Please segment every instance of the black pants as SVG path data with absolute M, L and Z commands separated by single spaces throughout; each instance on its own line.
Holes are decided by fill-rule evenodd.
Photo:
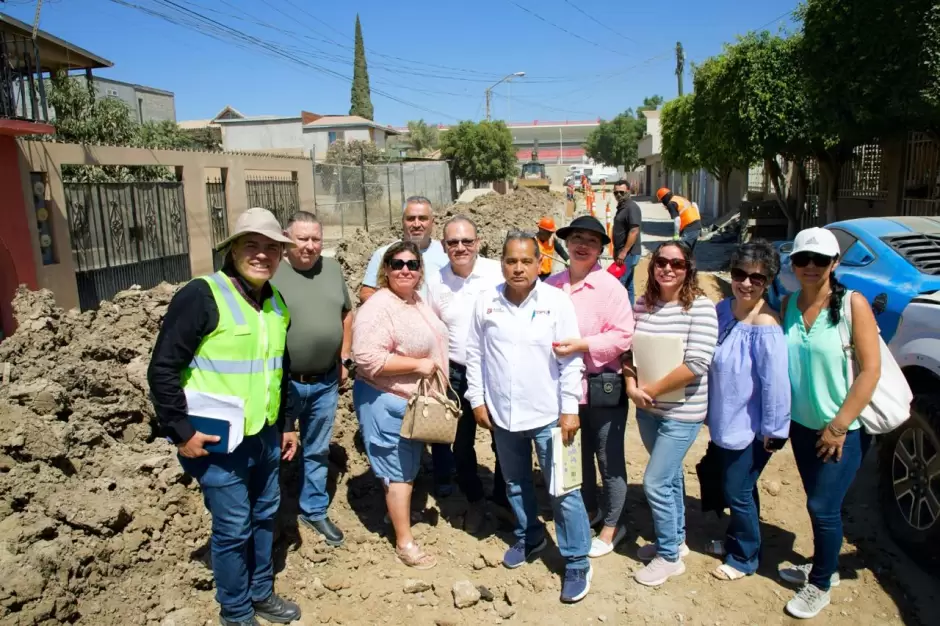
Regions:
M 449 365 L 451 385 L 461 400 L 462 413 L 459 419 L 453 450 L 457 474 L 457 484 L 469 502 L 481 501 L 484 497 L 483 486 L 477 471 L 477 456 L 474 448 L 477 425 L 468 401 L 464 397 L 467 390 L 466 367 L 451 361 Z M 506 497 L 505 483 L 497 456 L 495 464 L 493 494 L 495 501 L 504 501 Z M 495 456 L 496 452 L 495 440 L 491 437 L 491 446 Z

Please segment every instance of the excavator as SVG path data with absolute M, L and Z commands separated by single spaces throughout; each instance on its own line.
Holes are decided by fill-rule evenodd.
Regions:
M 550 180 L 546 173 L 545 165 L 538 160 L 538 140 L 536 139 L 534 143 L 529 162 L 525 163 L 521 166 L 521 175 L 516 179 L 515 189 L 524 188 L 548 191 L 550 187 Z

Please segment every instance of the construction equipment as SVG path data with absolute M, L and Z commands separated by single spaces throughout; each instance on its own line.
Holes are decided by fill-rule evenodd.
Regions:
M 545 165 L 538 161 L 538 143 L 536 139 L 531 154 L 531 160 L 521 166 L 521 173 L 515 184 L 516 189 L 521 188 L 535 189 L 548 191 L 550 187 L 550 179 L 546 174 Z

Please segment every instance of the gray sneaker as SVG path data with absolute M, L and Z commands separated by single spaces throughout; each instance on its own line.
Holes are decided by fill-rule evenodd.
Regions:
M 788 567 L 779 569 L 778 573 L 781 579 L 792 584 L 803 585 L 807 584 L 812 567 L 811 563 L 800 565 L 795 565 Z M 835 587 L 839 586 L 841 582 L 839 573 L 835 572 L 831 577 L 830 582 L 830 587 Z
M 830 604 L 830 592 L 822 590 L 811 584 L 805 584 L 797 593 L 786 605 L 786 609 L 789 614 L 800 619 L 807 619 L 812 618 L 819 614 L 824 608 Z
M 657 547 L 655 542 L 640 547 L 637 551 L 637 556 L 639 560 L 646 562 L 652 561 L 657 555 Z M 679 548 L 679 555 L 680 559 L 687 557 L 690 553 L 690 549 L 684 541 Z
M 675 562 L 669 562 L 662 558 L 657 556 L 644 568 L 635 573 L 634 577 L 637 582 L 646 586 L 654 587 L 662 585 L 671 577 L 681 575 L 686 571 L 686 567 L 684 563 L 681 559 Z

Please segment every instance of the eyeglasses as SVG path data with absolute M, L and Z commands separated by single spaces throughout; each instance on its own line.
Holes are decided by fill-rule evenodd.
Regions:
M 661 257 L 657 257 L 654 261 L 654 266 L 660 269 L 665 269 L 667 266 L 672 268 L 675 271 L 679 271 L 688 269 L 688 262 L 683 259 Z
M 791 263 L 794 267 L 803 268 L 807 267 L 811 263 L 815 266 L 821 268 L 828 267 L 833 261 L 833 257 L 812 252 L 800 252 L 790 256 Z
M 410 271 L 414 272 L 419 270 L 421 266 L 420 261 L 413 259 L 408 260 L 398 259 L 393 259 L 389 261 L 388 266 L 395 271 L 400 271 L 406 267 Z
M 748 279 L 754 287 L 761 288 L 768 282 L 768 277 L 763 274 L 757 273 L 748 273 L 742 269 L 738 268 L 732 268 L 730 273 L 732 281 L 739 282 L 743 282 Z
M 626 195 L 627 192 L 625 191 L 619 191 L 615 190 L 613 193 L 614 196 L 617 197 Z
M 465 247 L 468 248 L 475 244 L 477 240 L 473 239 L 463 238 L 465 239 L 451 239 L 445 240 L 445 243 L 448 248 L 454 248 L 461 244 Z

